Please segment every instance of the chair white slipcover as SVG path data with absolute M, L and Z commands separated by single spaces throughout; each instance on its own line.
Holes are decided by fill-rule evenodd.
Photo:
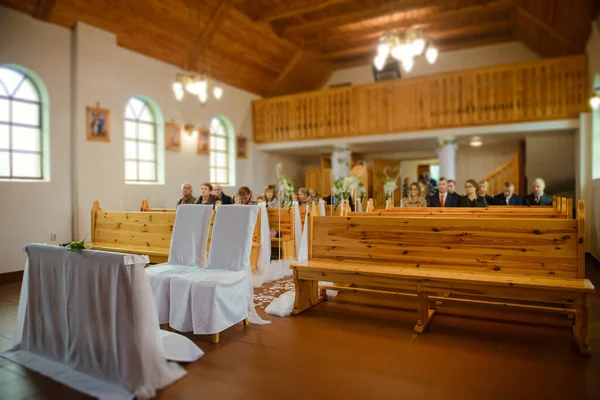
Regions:
M 273 265 L 271 265 L 271 245 L 270 230 L 266 203 L 263 202 L 259 204 L 260 232 L 260 247 L 256 274 L 252 275 L 253 281 L 253 287 L 259 288 L 264 283 L 272 281 L 275 273 Z
M 205 268 L 207 263 L 206 250 L 212 209 L 212 205 L 179 205 L 177 209 L 176 218 L 171 239 L 168 262 L 164 264 L 158 264 L 145 269 L 150 281 L 160 324 L 169 323 L 170 298 L 169 294 L 171 277 L 197 271 L 200 268 Z
M 224 330 L 248 317 L 252 302 L 248 292 L 252 290 L 250 263 L 253 232 L 260 206 L 221 205 L 216 207 L 216 214 L 209 253 L 207 269 L 171 278 L 170 286 L 170 325 L 177 330 L 185 332 L 191 331 L 195 334 L 214 334 Z
M 320 216 L 326 216 L 325 200 L 320 200 L 319 203 L 320 210 L 319 213 Z
M 149 258 L 142 256 L 88 250 L 78 253 L 56 246 L 33 244 L 26 246 L 28 261 L 25 268 L 14 339 L 15 348 L 1 355 L 77 390 L 98 398 L 124 399 L 153 397 L 156 390 L 167 386 L 185 375 L 186 371 L 175 363 L 168 362 L 161 340 L 156 312 L 151 301 L 152 295 L 144 269 Z

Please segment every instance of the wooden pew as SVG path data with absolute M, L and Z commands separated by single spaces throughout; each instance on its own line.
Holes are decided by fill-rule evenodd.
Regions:
M 336 283 L 351 285 L 350 289 L 356 292 L 392 294 L 396 296 L 416 297 L 418 310 L 415 332 L 422 333 L 437 312 L 436 300 L 450 301 L 561 314 L 574 317 L 573 332 L 582 354 L 590 354 L 588 327 L 590 308 L 594 287 L 585 277 L 584 230 L 584 203 L 579 200 L 577 219 L 461 218 L 429 218 L 374 216 L 322 217 L 309 216 L 309 261 L 292 263 L 296 288 L 296 296 L 293 314 L 297 314 L 325 299 L 325 287 L 319 292 L 318 281 L 337 282 L 327 289 L 342 290 L 349 289 Z
M 148 201 L 145 199 L 143 199 L 142 202 L 140 209 L 141 212 L 176 212 L 176 208 L 150 208 Z
M 148 255 L 151 263 L 167 263 L 172 232 L 176 214 L 175 210 L 134 212 L 120 211 L 103 211 L 96 200 L 91 211 L 92 235 L 92 249 Z M 251 265 L 254 271 L 257 265 L 260 247 L 260 218 L 258 218 L 253 235 L 253 241 L 251 255 Z M 210 226 L 209 239 L 207 245 L 207 252 L 209 248 L 215 214 L 213 210 Z

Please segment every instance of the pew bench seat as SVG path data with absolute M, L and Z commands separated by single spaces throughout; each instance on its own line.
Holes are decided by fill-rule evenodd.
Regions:
M 445 269 L 444 265 L 437 265 L 433 268 L 420 268 L 414 264 L 400 263 L 374 265 L 364 262 L 325 260 L 311 260 L 293 263 L 290 267 L 294 272 L 296 295 L 293 312 L 294 316 L 326 299 L 326 289 L 342 290 L 346 288 L 354 291 L 383 292 L 390 294 L 401 294 L 418 298 L 418 312 L 417 323 L 414 328 L 415 333 L 422 333 L 437 312 L 435 300 L 468 302 L 571 315 L 575 318 L 573 332 L 582 354 L 591 354 L 588 332 L 588 322 L 594 286 L 586 279 L 468 272 Z M 336 282 L 343 285 L 318 287 L 318 281 Z M 360 288 L 378 288 L 376 290 Z

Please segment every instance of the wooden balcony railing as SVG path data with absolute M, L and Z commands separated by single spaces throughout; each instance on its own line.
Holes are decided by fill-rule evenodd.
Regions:
M 311 92 L 254 101 L 253 108 L 254 140 L 259 143 L 369 135 L 464 126 L 574 118 L 587 109 L 588 88 L 587 83 L 587 58 L 582 55 L 476 69 Z

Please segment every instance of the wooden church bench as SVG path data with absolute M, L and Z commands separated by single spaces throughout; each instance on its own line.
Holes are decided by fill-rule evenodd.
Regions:
M 574 317 L 573 331 L 582 354 L 590 354 L 588 327 L 591 298 L 595 288 L 585 277 L 583 201 L 578 203 L 578 219 L 494 219 L 389 217 L 385 216 L 329 217 L 309 217 L 309 261 L 292 263 L 296 288 L 296 297 L 293 314 L 297 314 L 325 299 L 325 289 L 347 290 L 417 297 L 418 313 L 415 332 L 422 333 L 436 313 L 436 300 L 470 303 L 569 315 Z M 319 294 L 318 281 L 336 282 L 334 287 L 323 287 Z
M 149 211 L 139 212 L 115 211 L 103 211 L 100 207 L 99 202 L 95 201 L 91 212 L 92 232 L 92 248 L 99 250 L 148 255 L 151 263 L 167 263 L 173 226 L 176 214 L 175 210 L 153 212 Z M 260 219 L 258 219 L 254 230 L 251 257 L 251 265 L 254 271 L 257 265 L 260 248 Z M 208 251 L 214 218 L 214 211 L 211 220 L 207 250 Z
M 143 199 L 141 204 L 140 211 L 145 212 L 176 212 L 176 208 L 150 208 L 148 201 L 145 199 Z

